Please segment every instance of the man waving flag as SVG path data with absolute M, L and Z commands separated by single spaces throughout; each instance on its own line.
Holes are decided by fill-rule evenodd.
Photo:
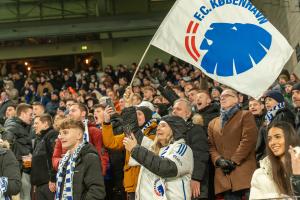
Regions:
M 154 36 L 150 44 L 155 46 L 191 64 L 200 69 L 208 76 L 217 81 L 255 98 L 259 98 L 268 87 L 273 83 L 292 54 L 293 50 L 287 41 L 279 32 L 250 1 L 246 0 L 177 0 Z

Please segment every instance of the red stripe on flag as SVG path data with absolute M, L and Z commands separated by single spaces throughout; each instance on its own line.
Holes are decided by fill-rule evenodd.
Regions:
M 193 33 L 196 33 L 197 29 L 198 29 L 199 23 L 196 23 L 193 29 Z
M 193 21 L 190 21 L 190 22 L 187 29 L 187 33 L 190 33 L 193 23 Z
M 192 48 L 198 59 L 200 56 L 200 55 L 195 45 L 195 36 L 192 36 L 191 38 L 191 42 Z
M 191 51 L 189 44 L 189 36 L 186 36 L 185 39 L 185 45 L 186 49 L 191 57 L 197 62 L 197 59 Z

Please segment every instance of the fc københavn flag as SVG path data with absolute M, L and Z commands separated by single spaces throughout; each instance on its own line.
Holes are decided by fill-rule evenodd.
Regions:
M 263 14 L 252 5 L 250 1 L 246 0 L 177 0 L 154 36 L 150 44 L 155 46 L 199 68 L 207 75 L 217 81 L 258 99 L 268 87 L 273 83 L 292 54 L 293 50 L 287 41 L 273 25 L 265 18 Z

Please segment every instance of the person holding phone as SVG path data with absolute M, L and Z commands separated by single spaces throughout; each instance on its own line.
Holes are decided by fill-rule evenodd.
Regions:
M 104 122 L 102 126 L 103 142 L 104 146 L 109 149 L 117 150 L 124 149 L 123 141 L 126 135 L 125 131 L 127 134 L 132 132 L 131 126 L 125 126 L 124 133 L 117 135 L 113 135 L 113 128 L 111 124 L 111 117 L 115 112 L 111 106 L 107 106 L 104 111 Z M 139 107 L 127 116 L 126 114 L 127 121 L 131 117 L 136 117 L 137 119 L 139 128 L 142 130 L 143 134 L 153 140 L 155 136 L 155 132 L 157 125 L 157 121 L 152 118 L 152 112 L 149 108 L 145 107 Z M 140 166 L 128 166 L 130 156 L 130 152 L 126 151 L 125 163 L 124 168 L 124 187 L 127 194 L 129 200 L 135 199 L 135 192 Z M 125 116 L 121 114 L 122 118 Z

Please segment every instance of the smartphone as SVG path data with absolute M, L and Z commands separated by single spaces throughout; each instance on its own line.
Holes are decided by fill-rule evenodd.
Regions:
M 129 125 L 125 125 L 124 127 L 123 125 L 123 130 L 126 137 L 131 137 L 131 131 L 132 133 L 130 126 Z
M 115 111 L 115 108 L 113 103 L 111 99 L 112 98 L 107 98 L 106 101 L 106 105 L 110 107 Z

